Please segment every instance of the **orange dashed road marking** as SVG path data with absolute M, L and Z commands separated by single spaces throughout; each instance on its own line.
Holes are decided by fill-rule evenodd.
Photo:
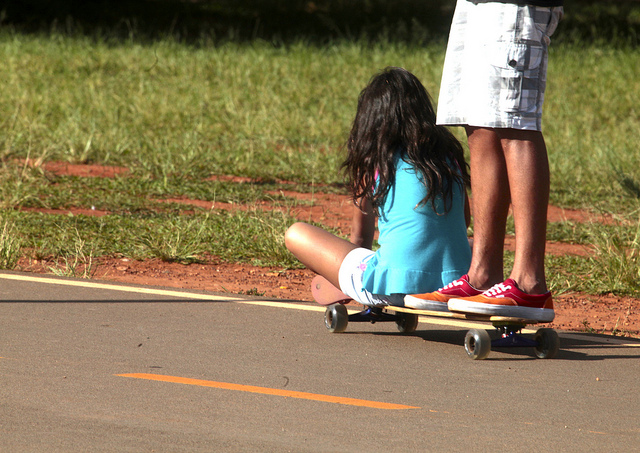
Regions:
M 180 377 L 151 374 L 141 373 L 134 373 L 130 374 L 119 374 L 116 376 L 182 384 L 231 390 L 293 398 L 312 400 L 323 402 L 390 410 L 419 409 L 419 407 L 388 403 L 326 395 L 278 389 L 212 381 Z

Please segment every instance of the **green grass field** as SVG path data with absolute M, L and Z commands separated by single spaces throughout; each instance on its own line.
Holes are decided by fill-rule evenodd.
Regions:
M 375 72 L 391 64 L 408 68 L 421 79 L 436 101 L 445 47 L 443 36 L 428 39 L 425 29 L 413 24 L 405 39 L 336 38 L 319 41 L 303 37 L 286 40 L 197 38 L 194 42 L 168 33 L 162 38 L 111 35 L 54 29 L 34 32 L 10 26 L 0 29 L 0 166 L 0 267 L 13 268 L 19 255 L 75 263 L 107 255 L 142 259 L 152 257 L 188 263 L 212 254 L 227 260 L 285 267 L 298 266 L 283 247 L 282 234 L 293 219 L 285 213 L 253 210 L 237 213 L 196 211 L 187 214 L 183 205 L 160 203 L 160 199 L 182 196 L 201 200 L 248 203 L 269 199 L 287 208 L 296 201 L 268 194 L 284 187 L 278 180 L 292 181 L 299 191 L 341 191 L 342 176 L 338 171 L 359 91 Z M 584 39 L 584 28 L 575 26 L 552 42 L 543 128 L 549 149 L 552 174 L 551 202 L 557 206 L 614 214 L 618 222 L 612 225 L 562 223 L 549 225 L 549 240 L 595 245 L 593 257 L 548 257 L 552 289 L 640 296 L 640 130 L 638 62 L 640 55 L 633 33 L 615 26 L 607 28 L 611 39 Z M 117 165 L 129 168 L 131 174 L 113 179 L 54 176 L 22 164 L 24 159 Z M 18 210 L 27 207 L 58 208 L 81 207 L 112 211 L 112 215 L 99 218 L 46 215 Z M 261 179 L 261 185 L 206 180 L 211 175 L 235 175 Z M 639 7 L 622 11 L 633 25 L 640 22 Z M 567 15 L 568 25 L 578 21 L 579 15 Z M 453 131 L 463 141 L 461 130 Z

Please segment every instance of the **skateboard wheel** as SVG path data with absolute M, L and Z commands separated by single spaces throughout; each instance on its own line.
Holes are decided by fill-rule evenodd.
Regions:
M 472 329 L 467 332 L 464 343 L 466 352 L 469 357 L 475 360 L 483 360 L 488 356 L 491 350 L 491 339 L 486 330 L 476 329 Z
M 555 357 L 559 350 L 560 343 L 558 334 L 554 329 L 548 328 L 541 328 L 537 330 L 534 338 L 537 344 L 534 349 L 537 357 L 543 359 L 550 359 Z
M 404 333 L 411 333 L 415 331 L 417 327 L 418 323 L 418 315 L 411 313 L 405 313 L 397 312 L 396 315 L 396 324 L 399 332 Z
M 348 314 L 347 310 L 345 306 L 341 304 L 335 304 L 328 307 L 325 312 L 325 325 L 328 330 L 333 333 L 338 333 L 343 332 L 346 330 L 348 323 Z

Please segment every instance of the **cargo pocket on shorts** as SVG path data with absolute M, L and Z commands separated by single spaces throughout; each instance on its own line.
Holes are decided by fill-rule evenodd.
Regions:
M 529 109 L 529 96 L 523 95 L 526 88 L 524 84 L 525 79 L 538 79 L 538 69 L 542 61 L 544 50 L 542 46 L 533 44 L 500 42 L 491 45 L 486 49 L 490 64 L 494 67 L 496 80 L 492 87 L 495 91 L 494 95 L 498 100 L 499 110 L 507 112 L 525 111 Z

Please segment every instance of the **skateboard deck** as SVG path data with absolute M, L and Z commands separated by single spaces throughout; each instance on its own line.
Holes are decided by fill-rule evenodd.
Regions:
M 437 311 L 409 308 L 410 307 L 386 306 L 382 309 L 402 313 L 409 313 L 426 316 L 473 321 L 477 322 L 498 323 L 508 323 L 530 325 L 534 325 L 539 323 L 539 321 L 535 320 L 516 317 L 510 317 L 486 315 L 448 311 Z
M 537 320 L 514 317 L 493 316 L 446 311 L 435 311 L 388 305 L 383 307 L 367 307 L 361 312 L 349 314 L 344 304 L 353 301 L 323 277 L 318 276 L 313 279 L 311 287 L 313 297 L 320 305 L 327 306 L 325 313 L 325 325 L 330 332 L 344 332 L 349 322 L 395 322 L 399 331 L 403 333 L 410 333 L 416 330 L 418 323 L 419 316 L 454 319 L 488 323 L 493 325 L 499 332 L 499 337 L 492 340 L 486 329 L 472 329 L 467 332 L 464 345 L 468 356 L 473 359 L 485 359 L 489 354 L 492 348 L 505 347 L 533 347 L 535 354 L 538 358 L 553 358 L 559 350 L 559 338 L 555 330 L 548 328 L 539 328 L 532 339 L 523 336 L 521 332 L 526 326 L 540 324 Z
M 348 303 L 352 299 L 331 283 L 325 278 L 319 275 L 318 275 L 312 280 L 311 289 L 312 295 L 315 301 L 321 305 L 326 306 L 338 303 Z

